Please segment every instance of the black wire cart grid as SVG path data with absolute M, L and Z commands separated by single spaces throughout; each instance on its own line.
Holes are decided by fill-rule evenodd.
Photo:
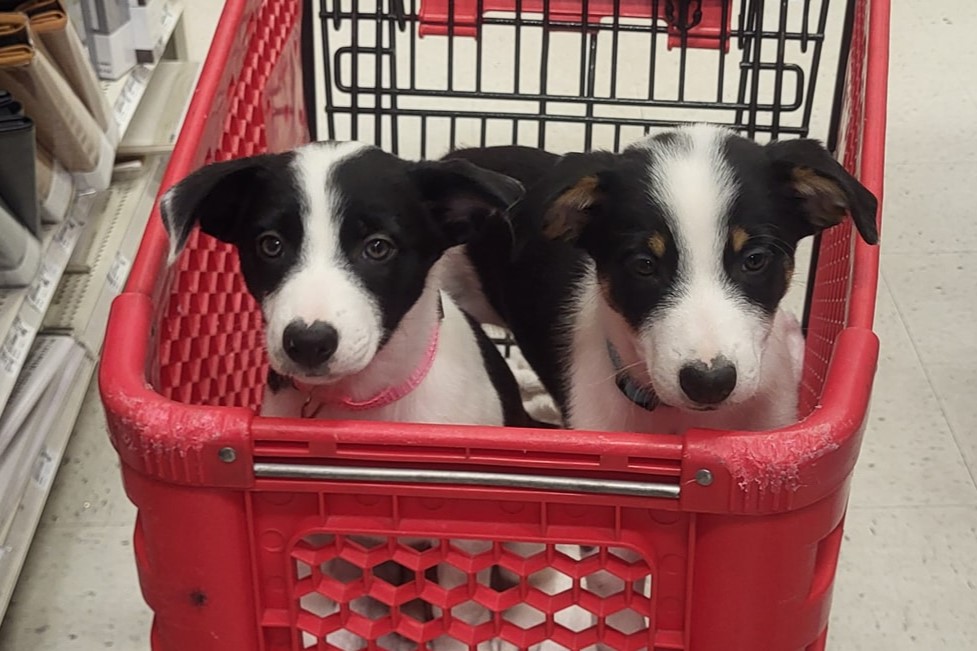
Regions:
M 825 117 L 816 134 L 835 146 L 854 2 L 829 12 L 829 0 L 462 0 L 320 0 L 318 30 L 311 29 L 311 10 L 306 23 L 306 98 L 316 137 L 371 141 L 399 155 L 439 156 L 452 147 L 518 143 L 559 151 L 605 148 L 616 150 L 652 130 L 687 122 L 723 123 L 757 139 L 810 135 L 813 118 Z M 834 79 L 823 79 L 827 67 L 838 71 Z

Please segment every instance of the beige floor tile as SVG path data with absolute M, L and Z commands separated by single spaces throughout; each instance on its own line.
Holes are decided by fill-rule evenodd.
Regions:
M 923 365 L 952 364 L 961 360 L 977 360 L 977 256 L 977 252 L 960 253 L 908 254 L 883 255 L 882 272 L 891 290 L 898 310 L 906 325 Z
M 882 285 L 878 303 L 876 328 L 881 344 L 880 361 L 875 383 L 869 420 L 853 482 L 852 504 L 858 506 L 899 506 L 915 504 L 977 504 L 977 491 L 959 450 L 886 286 Z
M 977 648 L 977 524 L 977 507 L 934 507 L 929 508 L 871 509 L 853 508 L 849 513 L 834 599 L 828 649 L 832 651 L 885 651 L 960 650 Z

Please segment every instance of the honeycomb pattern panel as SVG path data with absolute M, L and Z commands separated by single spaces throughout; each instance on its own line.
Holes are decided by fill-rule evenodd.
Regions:
M 323 651 L 430 649 L 440 651 L 502 651 L 612 648 L 625 651 L 649 648 L 652 629 L 654 575 L 650 564 L 631 549 L 611 546 L 587 547 L 571 544 L 547 544 L 535 542 L 373 537 L 317 533 L 304 536 L 291 550 L 292 592 L 296 615 L 293 627 L 301 632 L 302 648 Z

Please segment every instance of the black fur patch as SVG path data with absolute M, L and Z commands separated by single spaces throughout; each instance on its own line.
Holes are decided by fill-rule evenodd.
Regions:
M 292 386 L 291 380 L 269 368 L 267 381 L 268 387 L 273 393 L 277 393 L 284 389 Z
M 494 217 L 501 221 L 506 207 L 521 196 L 522 188 L 507 177 L 484 171 L 462 161 L 443 163 L 410 163 L 377 149 L 367 149 L 344 161 L 333 170 L 332 181 L 342 196 L 340 243 L 352 269 L 376 300 L 382 312 L 385 342 L 421 294 L 431 267 L 448 247 L 463 243 L 477 228 L 475 224 Z M 397 254 L 387 262 L 379 264 L 363 257 L 363 246 L 377 233 L 392 240 L 397 246 Z
M 301 194 L 291 168 L 295 156 L 293 152 L 269 154 L 224 162 L 204 167 L 189 176 L 172 189 L 161 204 L 161 212 L 170 234 L 182 246 L 197 221 L 205 233 L 237 247 L 244 279 L 250 293 L 259 301 L 277 288 L 298 260 L 303 234 Z M 258 254 L 258 238 L 269 231 L 277 234 L 283 246 L 281 255 L 271 260 Z
M 530 427 L 536 425 L 524 409 L 518 384 L 510 368 L 494 344 L 476 321 L 470 315 L 464 314 L 477 340 L 481 354 L 482 360 L 490 380 L 496 391 L 502 407 L 505 426 L 522 427 Z
M 724 268 L 731 285 L 737 289 L 745 299 L 770 314 L 774 313 L 788 288 L 787 268 L 792 269 L 797 242 L 807 233 L 803 222 L 783 199 L 773 165 L 760 145 L 742 138 L 730 138 L 724 144 L 724 156 L 735 176 L 738 192 L 727 216 L 729 230 L 740 229 L 749 237 L 738 252 L 729 241 L 724 252 Z M 768 260 L 760 272 L 749 272 L 743 268 L 749 256 L 764 256 Z
M 527 188 L 539 181 L 544 174 L 561 158 L 557 155 L 539 149 L 522 146 L 497 146 L 499 147 L 471 148 L 456 150 L 446 155 L 444 160 L 459 159 L 466 160 L 482 168 L 500 173 L 517 180 Z
M 409 176 L 410 164 L 379 150 L 369 149 L 347 159 L 334 169 L 332 179 L 333 186 L 342 196 L 340 213 L 332 217 L 340 220 L 340 248 L 346 256 L 351 269 L 373 296 L 382 313 L 383 341 L 387 340 L 423 291 L 430 268 L 450 244 L 446 236 L 431 216 L 421 193 Z M 381 235 L 393 241 L 398 250 L 391 260 L 377 263 L 364 255 L 364 246 L 374 235 Z

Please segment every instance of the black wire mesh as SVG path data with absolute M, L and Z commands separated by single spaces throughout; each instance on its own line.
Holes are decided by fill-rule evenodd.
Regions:
M 812 136 L 824 139 L 831 152 L 835 150 L 843 100 L 855 0 L 837 0 L 830 8 L 842 12 L 833 22 L 828 0 L 332 0 L 304 0 L 303 57 L 306 100 L 312 135 L 319 139 L 366 140 L 404 157 L 439 157 L 453 148 L 517 143 L 562 152 L 600 148 L 617 150 L 654 130 L 690 122 L 721 123 L 757 140 Z M 808 275 L 813 282 L 820 243 L 815 240 Z M 512 338 L 500 336 L 497 342 L 508 355 Z M 810 299 L 807 295 L 803 312 L 805 332 Z M 313 24 L 318 4 L 318 31 Z
M 810 132 L 829 18 L 829 0 L 371 0 L 320 0 L 316 102 L 324 111 L 317 137 L 371 141 L 404 156 L 439 156 L 452 147 L 519 143 L 560 151 L 607 148 L 616 150 L 652 130 L 690 121 L 726 124 L 756 139 L 806 136 Z M 825 109 L 841 102 L 829 79 Z M 831 56 L 841 58 L 847 47 L 843 37 Z

